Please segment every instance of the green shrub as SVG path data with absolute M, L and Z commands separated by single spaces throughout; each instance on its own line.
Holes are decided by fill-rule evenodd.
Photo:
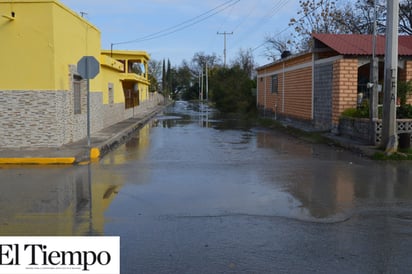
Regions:
M 397 109 L 397 118 L 402 119 L 411 119 L 412 117 L 412 105 L 408 104 L 409 105 L 402 105 L 398 108 Z
M 400 104 L 401 106 L 406 104 L 407 99 L 408 95 L 412 93 L 412 80 L 408 80 L 410 81 L 398 81 L 397 86 L 397 95 L 400 100 Z
M 355 108 L 347 108 L 349 109 L 345 109 L 342 113 L 341 116 L 344 117 L 352 117 L 350 118 L 356 117 L 357 113 L 357 109 Z
M 342 117 L 361 118 L 368 118 L 369 116 L 369 107 L 367 103 L 365 103 L 360 106 L 361 107 L 355 108 L 349 108 L 343 111 L 341 115 Z

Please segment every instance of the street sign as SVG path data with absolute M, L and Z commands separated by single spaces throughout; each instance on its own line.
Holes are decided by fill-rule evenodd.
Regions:
M 99 72 L 100 68 L 100 65 L 96 58 L 92 56 L 84 56 L 78 61 L 77 66 L 77 70 L 80 75 L 83 79 L 86 79 L 87 87 L 87 141 L 89 149 L 91 146 L 91 137 L 90 132 L 91 128 L 90 123 L 90 94 L 89 79 L 93 79 Z
M 100 65 L 99 63 L 94 56 L 84 56 L 78 61 L 77 66 L 77 70 L 80 75 L 83 79 L 92 79 L 98 74 L 100 69 Z

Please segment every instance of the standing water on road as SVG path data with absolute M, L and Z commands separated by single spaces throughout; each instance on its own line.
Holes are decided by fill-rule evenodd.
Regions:
M 0 235 L 121 235 L 121 273 L 383 273 L 403 273 L 412 270 L 412 262 L 408 256 L 412 250 L 412 171 L 410 162 L 377 162 L 362 158 L 342 149 L 321 144 L 311 144 L 277 131 L 256 127 L 243 121 L 224 118 L 206 105 L 178 101 L 146 125 L 126 143 L 107 155 L 99 162 L 86 166 L 64 167 L 0 167 Z

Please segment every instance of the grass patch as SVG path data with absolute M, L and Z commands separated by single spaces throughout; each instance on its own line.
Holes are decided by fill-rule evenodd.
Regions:
M 288 126 L 283 125 L 281 122 L 268 118 L 260 118 L 258 119 L 257 120 L 257 125 L 266 128 L 279 130 L 290 135 L 308 142 L 312 143 L 329 144 L 333 143 L 332 144 L 336 145 L 336 144 L 322 134 L 322 132 L 308 132 L 294 127 Z
M 372 157 L 372 159 L 377 160 L 397 160 L 395 161 L 404 160 L 412 160 L 412 148 L 408 148 L 410 149 L 402 149 L 397 152 L 390 155 L 387 155 L 384 151 L 375 153 Z

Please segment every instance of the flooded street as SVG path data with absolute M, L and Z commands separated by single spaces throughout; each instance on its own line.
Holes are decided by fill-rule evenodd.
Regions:
M 336 147 L 308 143 L 276 131 L 256 127 L 234 119 L 224 119 L 207 107 L 179 101 L 144 127 L 128 142 L 107 155 L 99 162 L 88 165 L 68 167 L 0 166 L 0 235 L 121 235 L 121 274 L 143 273 L 408 273 L 412 268 L 412 164 L 408 162 L 380 162 L 368 160 Z

